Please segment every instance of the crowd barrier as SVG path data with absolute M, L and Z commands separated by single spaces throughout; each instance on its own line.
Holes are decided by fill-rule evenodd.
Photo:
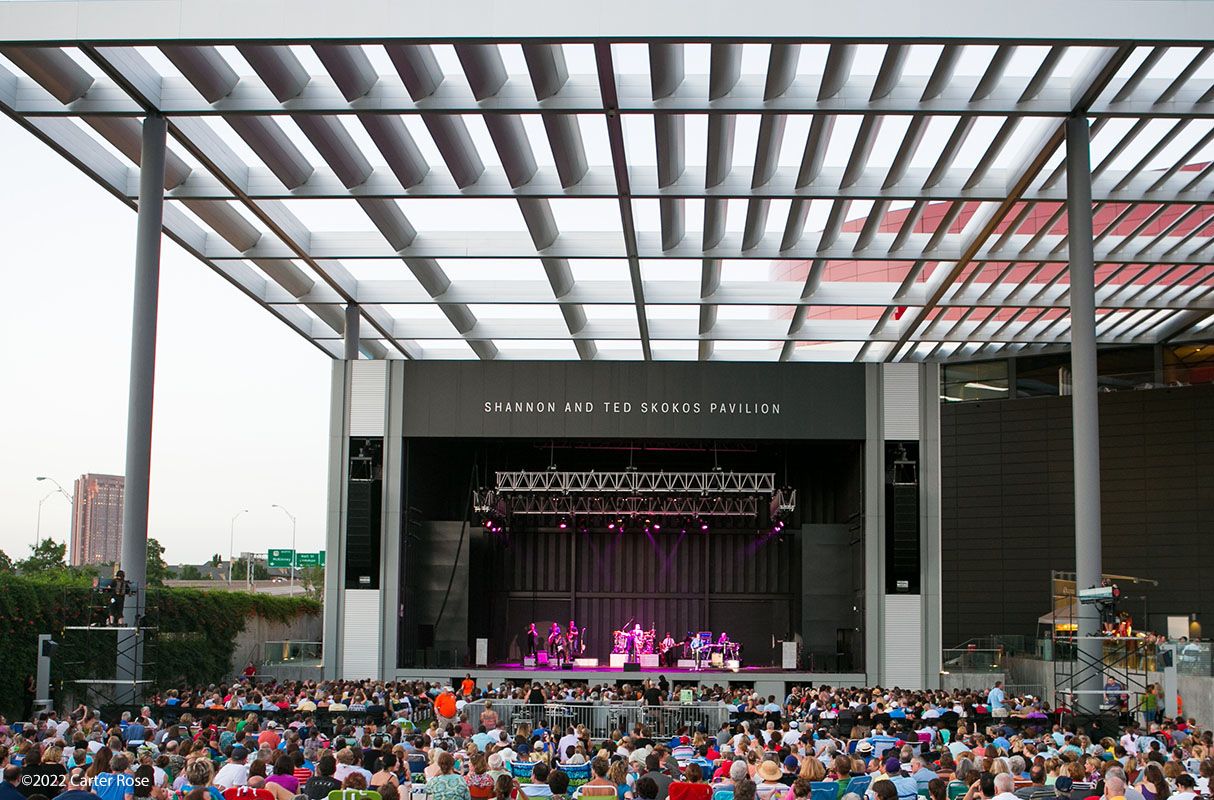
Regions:
M 649 706 L 634 702 L 568 702 L 533 705 L 521 701 L 492 700 L 491 707 L 498 717 L 500 727 L 512 732 L 517 725 L 526 723 L 534 727 L 541 723 L 546 727 L 559 731 L 569 726 L 583 725 L 593 737 L 605 737 L 615 729 L 628 733 L 638 724 L 647 725 L 658 736 L 672 735 L 684 726 L 694 729 L 698 727 L 708 733 L 714 733 L 736 710 L 732 707 L 715 703 L 666 704 L 659 706 Z M 463 710 L 474 729 L 478 728 L 485 705 L 484 700 L 466 704 Z

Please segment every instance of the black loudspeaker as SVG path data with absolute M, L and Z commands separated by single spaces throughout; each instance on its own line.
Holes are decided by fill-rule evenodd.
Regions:
M 569 671 L 573 671 L 574 665 L 570 662 L 563 662 L 561 668 L 562 670 Z
M 1095 741 L 1101 738 L 1108 737 L 1116 738 L 1120 728 L 1121 719 L 1115 711 L 1096 713 L 1082 713 L 1073 715 L 1073 723 L 1077 730 L 1088 735 Z
M 435 626 L 432 624 L 419 624 L 417 635 L 417 647 L 423 649 L 433 648 L 435 643 Z
M 630 661 L 624 663 L 623 668 L 623 672 L 640 672 L 640 666 L 639 662 L 634 662 Z

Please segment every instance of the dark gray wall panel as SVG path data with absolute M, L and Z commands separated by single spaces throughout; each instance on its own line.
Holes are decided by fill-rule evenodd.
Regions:
M 1050 570 L 1074 570 L 1071 414 L 1069 397 L 1043 397 L 1004 401 L 945 404 L 941 409 L 942 503 L 943 641 L 948 646 L 993 633 L 1033 635 L 1037 618 L 1051 607 Z M 1124 585 L 1125 605 L 1139 624 L 1161 630 L 1165 614 L 1214 613 L 1214 491 L 1214 385 L 1102 394 L 1100 400 L 1103 555 L 1105 572 L 1160 580 L 1160 587 Z

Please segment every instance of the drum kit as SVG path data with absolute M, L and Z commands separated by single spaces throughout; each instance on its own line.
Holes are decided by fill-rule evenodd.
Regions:
M 640 630 L 638 625 L 630 629 L 627 624 L 621 629 L 612 630 L 612 640 L 613 644 L 612 653 L 617 654 L 623 653 L 636 655 L 651 654 L 655 652 L 656 633 L 655 626 L 646 631 Z

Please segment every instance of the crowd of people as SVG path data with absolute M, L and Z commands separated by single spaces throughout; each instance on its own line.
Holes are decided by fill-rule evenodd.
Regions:
M 985 691 L 914 691 L 874 688 L 792 688 L 784 698 L 762 697 L 741 688 L 707 686 L 694 689 L 695 699 L 732 707 L 719 729 L 683 724 L 672 730 L 656 730 L 644 723 L 596 737 L 583 726 L 555 724 L 541 715 L 508 727 L 492 701 L 514 698 L 539 709 L 549 701 L 634 700 L 647 706 L 687 701 L 679 686 L 647 681 L 631 686 L 564 683 L 479 685 L 470 676 L 458 685 L 342 681 L 258 684 L 253 682 L 167 692 L 113 720 L 83 706 L 66 713 L 45 712 L 29 723 L 0 721 L 0 800 L 414 800 L 505 800 L 603 798 L 610 800 L 917 800 L 1191 800 L 1209 794 L 1214 762 L 1211 732 L 1184 718 L 1123 721 L 1116 735 L 1101 736 L 1072 724 L 1037 697 L 1009 695 L 999 683 Z

